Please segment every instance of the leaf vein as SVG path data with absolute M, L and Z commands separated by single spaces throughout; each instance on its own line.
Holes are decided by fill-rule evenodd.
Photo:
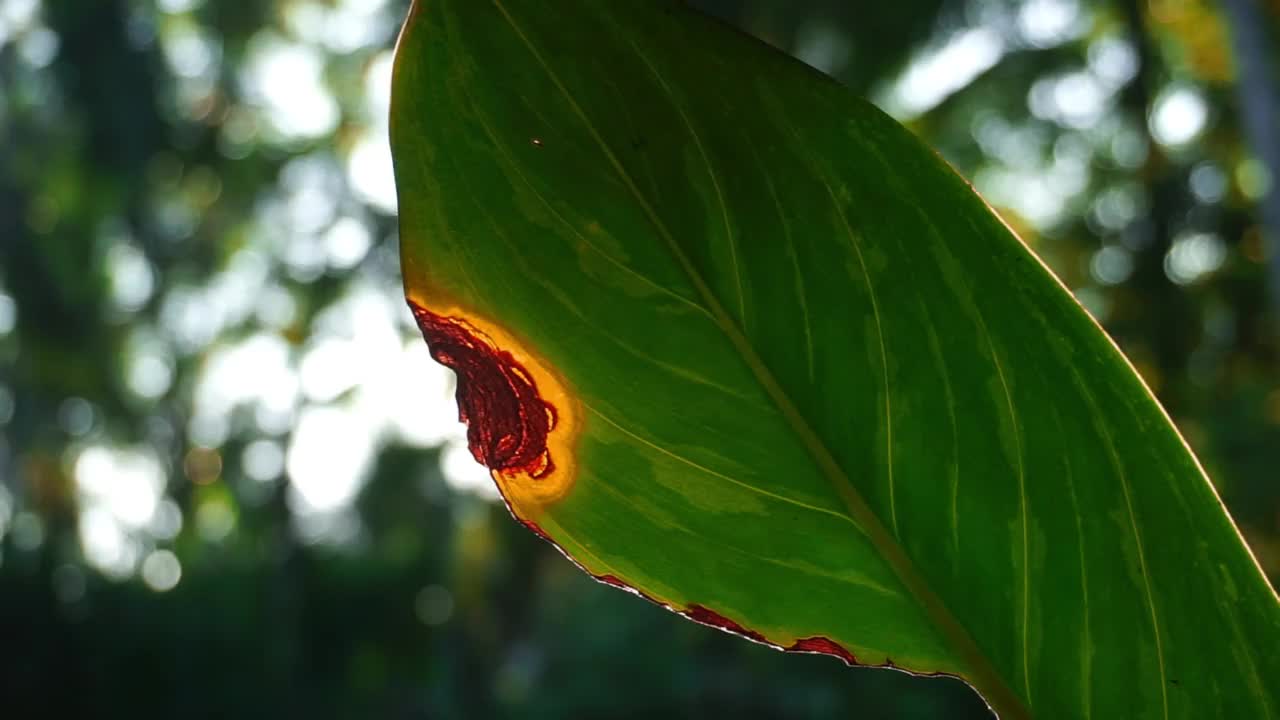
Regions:
M 1088 403 L 1095 418 L 1094 427 L 1102 436 L 1108 450 L 1111 462 L 1119 478 L 1131 530 L 1134 536 L 1140 571 L 1142 576 L 1145 596 L 1151 620 L 1156 649 L 1163 714 L 1167 720 L 1169 714 L 1166 673 L 1161 632 L 1145 556 L 1144 546 L 1132 501 L 1128 478 L 1118 455 L 1113 437 L 1105 425 L 1096 421 L 1100 411 L 1093 393 L 1084 382 L 1078 370 L 1072 366 L 1071 370 L 1075 383 Z
M 700 136 L 690 118 L 663 76 L 656 67 L 634 42 L 628 38 L 634 52 L 647 67 L 662 88 L 687 128 L 704 165 L 718 202 L 725 231 L 725 236 L 734 276 L 739 313 L 739 318 L 745 330 L 747 323 L 742 275 L 739 263 L 737 245 L 722 188 Z
M 1021 589 L 1021 641 L 1023 679 L 1028 705 L 1032 705 L 1031 698 L 1029 656 L 1030 596 L 1030 572 L 1028 526 L 1028 509 L 1025 482 L 1025 472 L 1021 436 L 1014 403 L 1004 368 L 990 333 L 980 312 L 976 317 L 993 361 L 1006 403 L 1011 428 L 1013 435 L 1019 497 L 1019 510 L 1022 558 Z
M 669 450 L 635 433 L 609 417 L 585 401 L 584 406 L 590 412 L 620 432 L 638 442 L 676 461 L 694 468 L 706 474 L 724 480 L 754 493 L 771 498 L 791 505 L 837 518 L 852 525 L 861 533 L 865 533 L 853 518 L 843 513 L 809 504 L 803 501 L 773 492 L 734 478 Z
M 953 562 L 958 563 L 960 555 L 960 547 L 958 501 L 958 494 L 960 478 L 960 456 L 958 423 L 955 412 L 955 401 L 948 368 L 937 331 L 936 322 L 923 299 L 916 298 L 925 319 L 924 326 L 928 335 L 930 348 L 938 367 L 943 386 L 952 443 L 952 461 L 949 465 L 950 475 L 950 515 L 953 550 Z
M 827 190 L 837 214 L 846 233 L 856 257 L 867 288 L 872 310 L 873 321 L 876 332 L 881 363 L 884 400 L 884 412 L 886 428 L 887 481 L 889 497 L 891 524 L 894 536 L 899 537 L 898 519 L 896 509 L 896 491 L 894 475 L 894 462 L 893 421 L 891 402 L 891 389 L 888 366 L 886 345 L 877 296 L 857 237 L 854 233 L 835 193 L 829 181 L 824 176 L 821 180 Z
M 784 234 L 784 248 L 792 264 L 796 293 L 801 311 L 802 327 L 805 339 L 804 349 L 806 357 L 808 376 L 811 382 L 815 382 L 815 359 L 807 294 L 797 252 L 794 245 L 794 238 L 770 174 L 764 166 L 754 143 L 747 139 L 746 144 L 761 171 L 760 176 L 764 181 L 778 216 L 780 225 Z
M 554 207 L 529 179 L 511 154 L 508 146 L 502 142 L 478 108 L 475 117 L 496 148 L 503 156 L 506 165 L 552 215 L 588 247 L 609 263 L 662 293 L 679 301 L 710 317 L 710 313 L 706 308 L 692 300 L 660 284 L 621 261 L 600 247 L 583 233 Z M 467 91 L 468 98 L 472 95 Z
M 696 531 L 677 522 L 666 521 L 668 526 L 692 536 L 696 537 L 748 559 L 762 561 L 798 573 L 832 580 L 877 593 L 889 597 L 902 597 L 899 592 L 864 577 L 855 578 L 848 575 L 831 572 L 815 566 L 807 566 L 782 558 L 763 556 L 756 552 L 745 550 L 733 544 L 725 542 Z M 634 502 L 632 498 L 607 483 L 601 482 L 600 487 L 639 513 L 645 513 L 645 509 Z
M 1063 459 L 1067 485 L 1078 537 L 1077 546 L 1080 561 L 1082 612 L 1081 655 L 1082 709 L 1086 720 L 1091 717 L 1093 695 L 1092 680 L 1092 644 L 1090 618 L 1089 595 L 1085 549 L 1085 536 L 1075 484 L 1070 449 L 1066 441 L 1068 436 L 1063 426 L 1060 411 L 1053 405 L 1052 410 L 1059 437 L 1063 439 Z

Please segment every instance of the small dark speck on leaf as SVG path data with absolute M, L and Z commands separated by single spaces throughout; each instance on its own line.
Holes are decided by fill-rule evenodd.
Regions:
M 633 150 L 639 150 L 644 149 L 647 145 L 647 140 L 644 136 L 639 136 L 632 140 L 631 146 Z

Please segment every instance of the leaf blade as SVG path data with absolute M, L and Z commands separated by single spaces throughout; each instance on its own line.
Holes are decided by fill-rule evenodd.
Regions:
M 1197 465 L 1132 371 L 1064 290 L 954 174 L 897 126 L 814 75 L 664 3 L 626 5 L 580 2 L 553 19 L 530 3 L 440 3 L 410 25 L 398 56 L 394 134 L 408 294 L 423 304 L 450 297 L 479 317 L 498 318 L 566 378 L 583 406 L 574 488 L 551 507 L 511 505 L 596 575 L 617 577 L 677 610 L 702 607 L 785 648 L 809 637 L 830 637 L 865 662 L 964 675 L 1005 715 L 1075 716 L 1099 707 L 1131 716 L 1186 716 L 1169 679 L 1190 669 L 1180 647 L 1205 643 L 1189 634 L 1164 637 L 1156 596 L 1139 588 L 1149 563 L 1138 519 L 1177 508 L 1214 552 L 1186 543 L 1152 557 L 1161 590 L 1180 589 L 1176 559 L 1195 550 L 1200 567 L 1222 560 L 1230 582 L 1247 589 L 1249 627 L 1274 638 L 1276 602 Z M 1149 466 L 1133 468 L 1095 423 L 1103 408 L 1128 439 L 1162 447 Z M 414 117 L 412 95 L 440 98 L 459 115 L 433 124 Z M 1268 710 L 1273 700 L 1250 680 L 1251 695 L 1216 699 L 1222 709 Z M 1096 570 L 1093 587 L 1122 587 L 1121 598 L 1091 618 L 1087 573 Z M 1063 494 L 1075 501 L 1078 480 L 1084 507 L 1106 508 L 1108 522 L 1056 510 Z M 692 80 L 672 70 L 689 46 L 705 47 Z M 1088 641 L 1052 625 L 1053 614 L 1080 615 Z M 1235 664 L 1257 679 L 1263 650 L 1255 641 Z M 1192 609 L 1222 608 L 1221 597 L 1194 586 Z M 1129 536 L 1116 563 L 1099 543 Z M 966 596 L 965 582 L 995 587 L 979 601 Z M 1215 681 L 1196 683 L 1196 702 L 1212 697 Z M 829 612 L 844 603 L 866 614 L 852 619 Z M 1170 504 L 1160 467 L 1178 479 Z M 460 177 L 461 193 L 440 187 L 440 177 Z M 1132 644 L 1113 639 L 1138 627 L 1144 636 Z M 1243 640 L 1235 612 L 1219 616 Z M 1232 657 L 1232 648 L 1211 642 L 1214 658 Z M 1070 693 L 1056 679 L 1074 665 Z M 671 548 L 700 549 L 674 563 Z M 1127 484 L 1131 473 L 1143 483 L 1132 499 Z M 1067 373 L 1078 398 L 1054 380 Z M 458 275 L 428 269 L 428 256 Z M 1140 683 L 1117 682 L 1136 666 Z M 1185 659 L 1166 669 L 1170 651 Z M 964 649 L 971 628 L 976 653 Z

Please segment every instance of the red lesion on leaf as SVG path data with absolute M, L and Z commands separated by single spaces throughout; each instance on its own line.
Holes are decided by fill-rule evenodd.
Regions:
M 517 518 L 522 525 L 539 537 L 553 544 L 556 544 L 542 528 L 534 522 Z
M 430 309 L 412 299 L 407 301 L 433 358 L 455 372 L 459 419 L 467 425 L 468 447 L 475 460 L 488 468 L 516 517 L 545 539 L 547 535 L 530 522 L 542 507 L 566 494 L 574 478 L 573 446 L 579 423 L 578 404 L 558 374 L 521 344 L 510 332 L 456 306 Z
M 495 347 L 489 339 L 465 320 L 438 315 L 410 301 L 410 306 L 433 358 L 454 371 L 457 378 L 457 398 L 460 420 L 467 424 L 468 447 L 476 460 L 492 470 L 510 474 L 523 473 L 535 478 L 542 478 L 554 470 L 554 463 L 547 448 L 547 437 L 558 421 L 556 409 L 539 395 L 537 386 L 529 371 L 507 351 Z
M 734 621 L 704 606 L 697 604 L 690 604 L 683 614 L 688 618 L 696 622 L 714 627 L 742 636 L 760 643 L 771 644 L 764 636 L 757 632 L 746 628 Z
M 853 654 L 841 645 L 825 637 L 816 636 L 798 640 L 784 649 L 788 652 L 814 653 L 831 655 L 840 658 L 848 665 L 853 666 L 859 664 Z
M 654 598 L 613 574 L 595 574 L 588 571 L 596 581 L 632 593 L 696 622 L 722 630 L 784 652 L 791 652 L 828 655 L 838 658 L 850 666 L 860 665 L 854 654 L 840 644 L 824 636 L 815 636 L 798 639 L 786 646 L 769 639 L 759 632 L 749 629 L 716 611 L 699 604 L 689 604 L 685 610 L 680 610 L 668 603 Z M 894 668 L 892 660 L 887 660 L 885 666 Z
M 826 637 L 818 636 L 799 639 L 786 647 L 770 640 L 757 631 L 749 629 L 715 611 L 698 604 L 691 604 L 682 614 L 686 617 L 702 624 L 708 625 L 787 652 L 813 653 L 830 655 L 840 659 L 850 666 L 859 665 L 858 661 L 852 653 L 840 644 Z
M 602 575 L 593 575 L 594 579 L 604 584 L 631 592 L 635 592 L 634 588 L 629 585 L 613 574 L 604 574 Z

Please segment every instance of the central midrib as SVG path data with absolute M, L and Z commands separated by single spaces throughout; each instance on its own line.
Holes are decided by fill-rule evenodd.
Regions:
M 908 590 L 962 658 L 972 674 L 967 678 L 1002 718 L 1030 718 L 1029 712 L 954 615 L 915 566 L 903 547 L 888 531 L 773 375 L 649 202 L 564 84 L 522 30 L 500 0 L 493 3 L 577 116 L 683 270 L 721 329 L 790 425 L 818 467 L 845 504 L 851 516 L 866 530 L 868 537 Z

